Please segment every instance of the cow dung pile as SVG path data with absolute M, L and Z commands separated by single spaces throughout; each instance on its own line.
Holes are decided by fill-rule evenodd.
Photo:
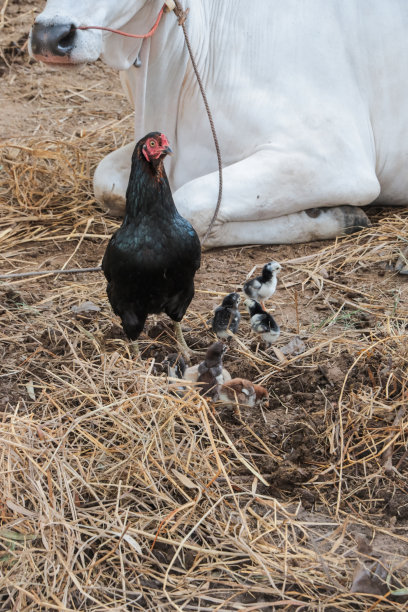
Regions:
M 247 610 L 300 610 L 401 609 L 408 596 L 407 490 L 408 308 L 407 277 L 396 274 L 393 265 L 406 244 L 408 213 L 403 209 L 371 212 L 372 228 L 338 240 L 293 246 L 232 248 L 206 252 L 197 279 L 197 292 L 183 325 L 188 344 L 200 354 L 213 339 L 209 324 L 213 309 L 227 292 L 240 288 L 248 273 L 273 258 L 283 264 L 272 310 L 283 331 L 276 349 L 264 349 L 244 324 L 224 357 L 231 375 L 243 376 L 268 388 L 271 405 L 265 409 L 219 410 L 192 388 L 181 398 L 157 366 L 175 348 L 172 327 L 165 317 L 153 317 L 139 341 L 143 359 L 135 360 L 108 303 L 102 273 L 0 280 L 0 511 L 0 609 L 28 611 Z M 131 111 L 119 88 L 118 77 L 99 64 L 61 75 L 27 59 L 24 33 L 28 31 L 37 2 L 8 4 L 0 15 L 2 90 L 0 194 L 1 273 L 98 265 L 117 222 L 103 215 L 93 200 L 91 175 L 96 164 L 106 153 L 131 139 Z M 303 352 L 284 355 L 279 349 L 298 338 L 304 345 Z

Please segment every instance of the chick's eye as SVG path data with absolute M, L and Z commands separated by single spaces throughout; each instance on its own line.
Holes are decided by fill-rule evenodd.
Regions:
M 156 141 L 152 140 L 151 140 L 149 144 L 152 148 L 156 146 Z

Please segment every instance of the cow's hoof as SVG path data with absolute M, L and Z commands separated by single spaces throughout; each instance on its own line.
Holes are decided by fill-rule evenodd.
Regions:
M 371 222 L 366 214 L 361 208 L 347 205 L 343 205 L 338 207 L 343 216 L 343 220 L 344 234 L 348 235 L 359 231 L 363 229 L 371 226 Z
M 395 270 L 401 274 L 407 275 L 408 273 L 408 248 L 407 248 L 403 251 L 402 251 L 395 265 Z
M 364 211 L 360 207 L 347 205 L 332 207 L 322 207 L 309 209 L 305 211 L 308 216 L 312 218 L 318 218 L 327 214 L 335 219 L 338 224 L 341 233 L 347 235 L 371 226 L 371 222 Z

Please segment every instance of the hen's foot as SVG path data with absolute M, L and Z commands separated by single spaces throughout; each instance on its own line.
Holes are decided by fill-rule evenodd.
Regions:
M 174 327 L 176 338 L 181 350 L 183 356 L 185 360 L 189 362 L 191 361 L 191 357 L 195 355 L 195 351 L 189 348 L 184 338 L 182 331 L 181 325 L 179 322 L 175 322 Z

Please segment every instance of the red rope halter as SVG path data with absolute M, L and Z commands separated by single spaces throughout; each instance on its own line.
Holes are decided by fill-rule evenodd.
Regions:
M 140 35 L 123 32 L 123 31 L 107 27 L 97 26 L 80 26 L 75 29 L 81 30 L 96 29 L 101 30 L 108 31 L 112 33 L 119 34 L 123 36 L 141 39 L 145 39 L 151 37 L 155 32 L 159 24 L 164 11 L 165 5 L 163 5 L 154 24 L 148 33 Z

